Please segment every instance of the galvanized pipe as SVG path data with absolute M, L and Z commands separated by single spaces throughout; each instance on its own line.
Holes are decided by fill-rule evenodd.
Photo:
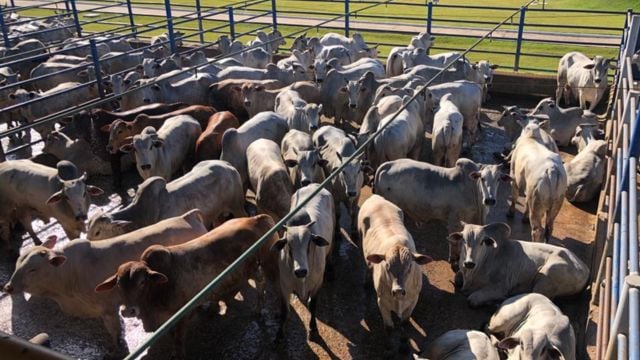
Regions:
M 69 0 L 73 14 L 75 25 L 76 30 L 78 37 L 82 38 L 82 30 L 79 21 L 78 11 L 77 10 L 75 0 Z
M 173 26 L 173 21 L 171 8 L 171 4 L 170 0 L 164 0 L 165 9 L 166 13 L 167 21 L 167 30 L 169 39 L 170 49 L 171 53 L 174 54 L 178 51 L 177 50 L 174 31 Z
M 602 342 L 598 359 L 603 359 L 605 355 L 608 344 L 610 329 L 611 307 L 611 297 L 612 293 L 611 288 L 611 282 L 613 270 L 612 269 L 612 258 L 609 256 L 607 256 L 605 262 L 605 288 L 604 305 L 600 307 L 604 314 L 604 320 L 599 326 L 603 327 L 602 338 L 603 342 Z

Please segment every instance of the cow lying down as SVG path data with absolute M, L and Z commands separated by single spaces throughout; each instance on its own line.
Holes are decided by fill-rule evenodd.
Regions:
M 554 245 L 513 240 L 509 238 L 511 230 L 505 223 L 493 223 L 485 226 L 464 224 L 463 231 L 449 234 L 450 254 L 460 254 L 452 259 L 452 265 L 460 261 L 464 264 L 456 276 L 462 275 L 461 292 L 468 297 L 469 306 L 474 307 L 487 305 L 504 300 L 508 296 L 529 292 L 540 293 L 552 299 L 558 296 L 566 296 L 575 294 L 585 289 L 589 276 L 589 269 L 575 254 L 564 248 Z

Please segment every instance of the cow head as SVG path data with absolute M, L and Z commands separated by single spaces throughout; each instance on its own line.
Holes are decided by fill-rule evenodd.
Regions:
M 482 204 L 487 207 L 494 207 L 497 202 L 497 196 L 499 184 L 502 182 L 509 182 L 512 180 L 510 176 L 502 172 L 500 165 L 482 165 L 480 171 L 475 171 L 470 174 L 470 178 L 476 181 L 479 190 L 482 197 Z
M 313 65 L 313 69 L 316 83 L 322 83 L 326 77 L 327 75 L 328 70 L 326 61 L 322 59 L 316 59 Z
M 243 103 L 246 109 L 249 109 L 254 103 L 256 101 L 261 97 L 265 89 L 264 85 L 258 85 L 247 82 L 247 83 L 243 84 L 240 89 L 242 98 L 243 99 Z
M 502 340 L 498 344 L 498 348 L 506 352 L 508 360 L 566 360 L 560 349 L 553 345 L 544 331 L 530 329 L 526 328 L 519 332 L 517 336 L 508 337 Z
M 364 180 L 363 171 L 363 164 L 359 158 L 355 158 L 344 167 L 342 172 L 338 176 L 338 180 L 345 191 L 345 196 L 351 201 L 356 201 L 360 193 L 360 189 L 363 185 Z M 335 171 L 337 167 L 346 162 L 351 155 L 355 152 L 355 145 L 356 139 L 344 138 L 340 147 L 341 150 L 335 152 L 338 161 L 331 170 L 331 172 Z
M 590 123 L 584 123 L 577 126 L 575 134 L 571 139 L 571 143 L 578 148 L 579 151 L 581 151 L 590 143 L 603 136 L 603 131 L 599 127 L 597 123 L 594 124 Z
M 318 105 L 313 103 L 304 105 L 303 110 L 306 122 L 309 126 L 309 133 L 312 134 L 320 127 L 320 122 L 321 114 L 323 110 L 323 104 Z
M 43 153 L 47 153 L 52 154 L 59 158 L 65 153 L 66 149 L 69 149 L 73 142 L 68 136 L 63 133 L 56 131 L 54 131 L 47 136 L 45 142 L 43 149 L 42 148 Z
M 294 276 L 299 279 L 305 279 L 309 273 L 309 253 L 312 245 L 319 247 L 330 246 L 330 239 L 326 239 L 316 233 L 314 228 L 315 220 L 311 219 L 306 211 L 302 210 L 291 218 L 284 228 L 285 232 L 283 237 L 275 242 L 272 246 L 272 250 L 281 252 L 281 259 L 285 259 L 286 263 L 290 266 Z
M 141 313 L 140 304 L 152 294 L 150 294 L 156 287 L 169 282 L 167 276 L 150 268 L 146 262 L 142 261 L 131 261 L 120 265 L 115 274 L 106 279 L 95 287 L 95 292 L 104 292 L 111 291 L 117 288 L 120 293 L 122 299 L 122 303 L 120 307 L 120 312 L 123 317 L 140 317 Z M 162 251 L 169 252 L 164 247 L 155 245 L 149 248 L 145 253 L 146 255 L 151 249 L 155 252 Z M 151 331 L 155 330 L 155 324 L 150 324 L 143 320 L 145 331 Z
M 306 37 L 307 33 L 305 32 L 294 39 L 291 47 L 290 50 L 294 50 L 303 51 L 307 48 L 309 39 Z
M 298 181 L 301 186 L 306 186 L 314 182 L 315 174 L 322 170 L 322 167 L 326 165 L 328 162 L 320 157 L 320 153 L 316 150 L 305 150 L 297 151 L 293 148 L 292 152 L 293 158 L 288 158 L 284 160 L 286 166 L 290 168 L 297 167 L 296 176 L 296 181 Z
M 610 60 L 604 58 L 600 56 L 595 56 L 590 64 L 589 62 L 582 67 L 590 72 L 597 87 L 601 86 L 602 83 L 606 88 L 607 80 L 607 75 L 609 68 L 615 68 L 615 66 L 610 65 Z
M 406 281 L 415 265 L 424 265 L 434 260 L 429 256 L 413 252 L 407 246 L 395 245 L 388 249 L 385 254 L 369 254 L 366 258 L 369 263 L 376 264 L 382 264 L 382 270 L 391 281 L 392 285 L 391 290 L 391 295 L 400 298 L 404 297 L 406 293 Z
M 57 239 L 55 235 L 51 235 L 42 245 L 33 247 L 19 257 L 16 263 L 16 267 L 8 283 L 4 284 L 3 291 L 9 294 L 27 292 L 34 294 L 40 294 L 43 290 L 48 288 L 48 284 L 55 278 L 56 274 L 55 269 L 63 265 L 67 259 L 63 251 L 59 251 L 53 250 Z
M 135 156 L 136 166 L 141 176 L 145 179 L 149 178 L 157 169 L 153 168 L 158 161 L 160 149 L 164 144 L 164 140 L 159 137 L 154 127 L 148 126 L 140 134 L 133 136 L 132 142 L 119 147 L 121 151 L 127 153 L 133 152 Z
M 80 174 L 79 170 L 71 163 L 67 161 L 61 161 L 57 164 L 58 172 L 57 176 L 61 189 L 50 196 L 46 202 L 49 205 L 65 206 L 76 221 L 83 225 L 80 227 L 84 228 L 84 222 L 87 218 L 87 215 L 90 204 L 90 197 L 102 195 L 104 191 L 98 187 L 86 184 L 87 173 Z
M 125 122 L 124 120 L 119 119 L 110 124 L 109 125 L 109 137 L 108 144 L 106 147 L 108 152 L 112 154 L 116 154 L 124 143 L 125 139 L 129 138 L 132 134 L 133 129 L 133 125 L 129 122 Z
M 449 259 L 453 269 L 457 272 L 461 260 L 463 266 L 462 270 L 463 274 L 481 270 L 487 258 L 510 236 L 510 230 L 509 226 L 503 223 L 493 223 L 485 226 L 468 224 L 463 224 L 463 230 L 460 232 L 453 233 L 448 236 L 450 246 Z

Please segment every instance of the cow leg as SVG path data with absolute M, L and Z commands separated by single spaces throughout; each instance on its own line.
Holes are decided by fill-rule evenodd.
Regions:
M 543 216 L 545 210 L 540 206 L 531 206 L 529 220 L 530 220 L 531 232 L 531 242 L 541 242 L 543 237 L 544 227 L 542 221 Z
M 478 290 L 470 294 L 467 299 L 470 307 L 475 308 L 485 305 L 490 305 L 497 302 L 504 300 L 507 295 L 498 284 L 493 286 L 485 287 Z
M 31 237 L 35 245 L 41 245 L 42 243 L 33 228 L 32 225 L 33 218 L 29 210 L 18 210 L 16 215 L 19 221 Z
M 546 234 L 545 232 L 547 242 L 549 241 L 553 232 L 554 224 L 555 220 L 561 209 L 563 202 L 563 198 L 559 198 L 552 206 L 548 212 L 545 220 L 546 224 Z
M 585 94 L 584 94 L 583 90 L 579 90 L 578 92 L 579 96 L 579 100 L 580 108 L 585 109 L 587 109 L 586 98 Z
M 507 213 L 507 216 L 511 218 L 515 216 L 515 212 L 517 203 L 519 196 L 519 191 L 516 184 L 516 181 L 512 181 L 512 199 L 511 204 Z
M 317 320 L 316 320 L 317 298 L 317 294 L 315 294 L 315 295 L 311 297 L 309 303 L 308 307 L 311 316 L 309 324 L 310 333 L 309 336 L 310 337 L 318 335 Z
M 284 339 L 286 322 L 287 322 L 288 316 L 290 310 L 290 306 L 289 302 L 290 294 L 286 296 L 282 296 L 281 300 L 281 304 L 280 325 L 276 337 L 275 342 L 281 345 Z
M 115 312 L 108 314 L 103 314 L 102 317 L 103 322 L 108 332 L 112 339 L 112 349 L 109 350 L 108 358 L 121 359 L 129 353 L 127 345 L 122 335 L 122 328 L 119 316 Z
M 557 85 L 555 98 L 558 105 L 560 105 L 560 102 L 563 95 L 564 85 L 560 83 L 557 84 Z

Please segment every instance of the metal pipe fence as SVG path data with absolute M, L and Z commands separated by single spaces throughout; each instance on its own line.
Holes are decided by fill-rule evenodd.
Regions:
M 606 222 L 597 225 L 605 228 L 598 240 L 596 250 L 602 248 L 601 257 L 593 262 L 599 264 L 595 280 L 592 302 L 599 305 L 599 317 L 596 341 L 596 359 L 621 359 L 640 360 L 640 291 L 639 260 L 637 176 L 638 166 L 637 160 L 640 155 L 640 91 L 632 89 L 634 82 L 640 79 L 634 79 L 631 58 L 640 46 L 640 16 L 633 16 L 628 23 L 628 29 L 624 34 L 618 62 L 619 68 L 616 74 L 610 119 L 607 124 L 608 162 L 606 177 L 598 207 L 598 213 L 607 213 Z

